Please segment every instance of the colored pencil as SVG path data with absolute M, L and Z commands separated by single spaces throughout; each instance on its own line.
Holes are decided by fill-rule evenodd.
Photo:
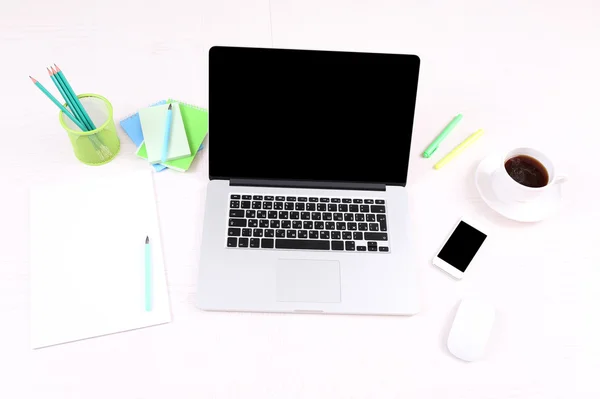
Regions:
M 169 146 L 170 135 L 172 122 L 172 104 L 169 104 L 167 111 L 164 136 L 162 149 L 161 160 L 163 163 L 167 161 L 168 150 Z
M 86 124 L 90 126 L 91 130 L 95 130 L 96 127 L 74 91 L 66 78 L 64 74 L 58 66 L 54 64 L 56 71 L 57 77 L 64 86 L 66 91 L 70 92 L 74 100 L 75 106 L 79 107 L 79 109 L 86 121 Z
M 35 79 L 33 77 L 29 76 L 32 81 L 51 101 L 70 119 L 83 131 L 87 131 L 83 124 L 80 123 L 75 116 L 72 115 L 53 95 L 40 83 Z
M 86 131 L 92 130 L 89 127 L 86 122 L 76 106 L 74 106 L 70 96 L 65 90 L 62 84 L 58 80 L 53 69 L 47 68 L 49 75 L 62 96 L 65 102 L 80 122 L 86 127 Z

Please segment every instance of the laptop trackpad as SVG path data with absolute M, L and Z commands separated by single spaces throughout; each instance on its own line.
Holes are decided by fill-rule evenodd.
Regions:
M 322 260 L 288 259 L 279 259 L 277 266 L 277 301 L 284 302 L 313 302 L 328 303 L 341 301 L 340 276 L 340 266 L 338 261 Z

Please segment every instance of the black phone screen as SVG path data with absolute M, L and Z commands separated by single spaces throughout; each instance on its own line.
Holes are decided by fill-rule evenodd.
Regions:
M 438 257 L 462 272 L 465 271 L 487 237 L 487 235 L 476 229 L 462 220 L 452 234 L 438 255 Z

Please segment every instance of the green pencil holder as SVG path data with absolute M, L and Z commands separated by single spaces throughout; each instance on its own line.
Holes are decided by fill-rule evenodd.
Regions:
M 108 100 L 102 96 L 95 94 L 82 94 L 77 96 L 97 128 L 91 131 L 83 131 L 74 123 L 61 111 L 59 115 L 59 119 L 62 126 L 68 134 L 76 157 L 85 164 L 90 165 L 102 165 L 111 161 L 118 153 L 120 149 L 120 144 L 113 118 L 113 110 L 112 106 Z

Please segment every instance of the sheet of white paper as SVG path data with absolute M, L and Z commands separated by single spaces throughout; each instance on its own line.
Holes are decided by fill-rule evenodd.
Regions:
M 114 177 L 74 183 L 32 188 L 30 199 L 31 269 L 31 347 L 37 348 L 170 322 L 171 317 L 152 175 L 148 170 Z M 144 248 L 146 236 L 150 237 L 152 262 L 153 310 L 147 313 L 144 308 Z

